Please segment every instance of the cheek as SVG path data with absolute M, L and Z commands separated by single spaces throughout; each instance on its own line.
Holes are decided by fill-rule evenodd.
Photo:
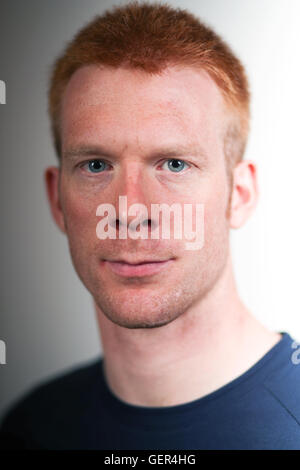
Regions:
M 209 182 L 203 201 L 204 211 L 203 221 L 204 241 L 204 251 L 212 251 L 210 250 L 218 251 L 224 248 L 229 236 L 229 231 L 228 220 L 226 216 L 229 191 L 227 180 L 225 175 L 222 174 L 215 178 Z
M 66 191 L 63 200 L 63 209 L 67 231 L 70 244 L 79 248 L 84 251 L 90 246 L 94 246 L 97 240 L 96 233 L 96 227 L 98 222 L 98 218 L 96 215 L 96 210 L 99 203 L 93 199 L 95 198 L 84 197 L 76 192 Z

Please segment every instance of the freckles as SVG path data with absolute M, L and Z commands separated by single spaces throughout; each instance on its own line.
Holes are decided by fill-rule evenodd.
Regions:
M 78 181 L 75 180 L 69 191 L 66 191 L 64 199 L 65 203 L 66 212 L 69 213 L 72 218 L 77 219 L 82 219 L 86 222 L 89 218 L 93 220 L 96 215 L 97 208 L 102 203 L 107 203 L 112 201 L 105 194 L 105 190 L 112 178 L 112 176 L 104 176 L 100 178 L 95 177 L 95 181 L 83 179 Z
M 180 200 L 177 201 L 183 204 L 184 203 L 192 203 L 195 201 L 190 201 L 191 188 L 195 187 L 196 184 L 195 175 L 181 174 L 180 173 L 176 174 L 169 174 L 169 175 L 165 173 L 164 175 L 160 174 L 157 174 L 157 180 L 173 194 L 175 189 L 177 195 L 180 196 Z
M 223 217 L 224 219 L 223 213 L 218 205 L 215 200 L 215 203 L 208 202 L 204 204 L 204 215 L 203 219 L 204 227 L 204 244 L 203 248 L 211 248 L 219 242 L 223 232 L 224 228 Z
M 91 176 L 75 175 L 75 179 L 73 192 L 76 192 L 76 197 L 83 197 L 86 199 L 94 199 L 98 197 L 103 199 L 103 194 L 108 185 L 110 184 L 113 178 L 112 173 L 103 172 L 95 176 Z M 103 202 L 108 202 L 107 200 Z
M 91 230 L 94 226 L 95 235 L 96 237 L 96 225 L 97 221 L 96 214 L 96 208 L 94 211 L 94 204 L 92 204 L 87 200 L 83 198 L 78 198 L 78 196 L 74 198 L 68 198 L 65 202 L 65 206 L 64 210 L 67 221 L 69 235 L 74 239 L 78 238 L 91 238 Z

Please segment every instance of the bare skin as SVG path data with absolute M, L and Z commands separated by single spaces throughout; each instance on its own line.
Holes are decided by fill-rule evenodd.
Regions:
M 250 368 L 280 340 L 281 335 L 268 329 L 250 313 L 239 297 L 235 283 L 230 251 L 230 229 L 237 229 L 247 221 L 257 202 L 258 195 L 256 163 L 248 160 L 240 163 L 234 168 L 233 187 L 229 187 L 224 151 L 224 135 L 228 118 L 228 112 L 219 89 L 205 72 L 188 68 L 170 67 L 162 75 L 150 76 L 138 71 L 87 66 L 77 71 L 70 80 L 64 96 L 62 110 L 62 168 L 48 167 L 45 178 L 51 210 L 58 227 L 67 235 L 73 263 L 80 278 L 93 297 L 103 349 L 106 380 L 113 393 L 124 402 L 142 406 L 170 406 L 185 403 L 207 395 L 236 378 Z M 204 222 L 205 242 L 200 251 L 185 250 L 185 240 L 169 239 L 124 240 L 116 239 L 99 240 L 96 236 L 96 208 L 102 203 L 114 204 L 120 221 L 123 216 L 118 210 L 118 195 L 127 195 L 128 207 L 137 201 L 150 208 L 152 203 L 204 204 L 205 212 Z M 131 278 L 122 277 L 112 271 L 105 260 L 136 258 L 173 259 L 168 267 L 155 275 Z M 173 172 L 167 163 L 174 158 L 187 164 L 181 172 Z M 179 155 L 162 158 L 162 149 L 174 149 L 180 145 L 186 148 Z M 93 173 L 87 163 L 92 160 L 105 162 L 104 171 Z M 83 146 L 90 149 L 88 156 L 82 151 Z

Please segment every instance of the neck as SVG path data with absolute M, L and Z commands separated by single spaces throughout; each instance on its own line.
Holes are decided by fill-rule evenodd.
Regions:
M 211 291 L 195 305 L 172 322 L 161 327 L 149 329 L 130 329 L 119 326 L 108 319 L 96 304 L 95 306 L 100 331 L 104 360 L 104 370 L 107 383 L 112 392 L 122 400 L 128 403 L 141 406 L 173 406 L 197 399 L 214 391 L 242 374 L 252 366 L 280 340 L 280 334 L 269 330 L 263 325 L 248 311 L 239 298 L 234 281 L 231 258 L 229 258 L 223 273 Z

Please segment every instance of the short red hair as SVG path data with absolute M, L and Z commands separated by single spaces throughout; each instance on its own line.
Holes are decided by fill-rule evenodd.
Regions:
M 249 93 L 247 77 L 243 66 L 227 44 L 210 28 L 188 11 L 173 7 L 163 3 L 140 3 L 135 1 L 123 6 L 116 6 L 93 19 L 90 23 L 80 30 L 66 48 L 61 56 L 55 61 L 51 77 L 49 92 L 49 112 L 54 143 L 57 155 L 61 159 L 61 146 L 60 123 L 62 97 L 69 80 L 76 70 L 85 65 L 98 64 L 110 67 L 125 67 L 142 70 L 150 74 L 158 73 L 170 65 L 190 66 L 206 70 L 222 92 L 225 101 L 232 113 L 233 119 L 228 128 L 224 143 L 224 149 L 229 169 L 242 159 L 247 141 L 249 125 Z

